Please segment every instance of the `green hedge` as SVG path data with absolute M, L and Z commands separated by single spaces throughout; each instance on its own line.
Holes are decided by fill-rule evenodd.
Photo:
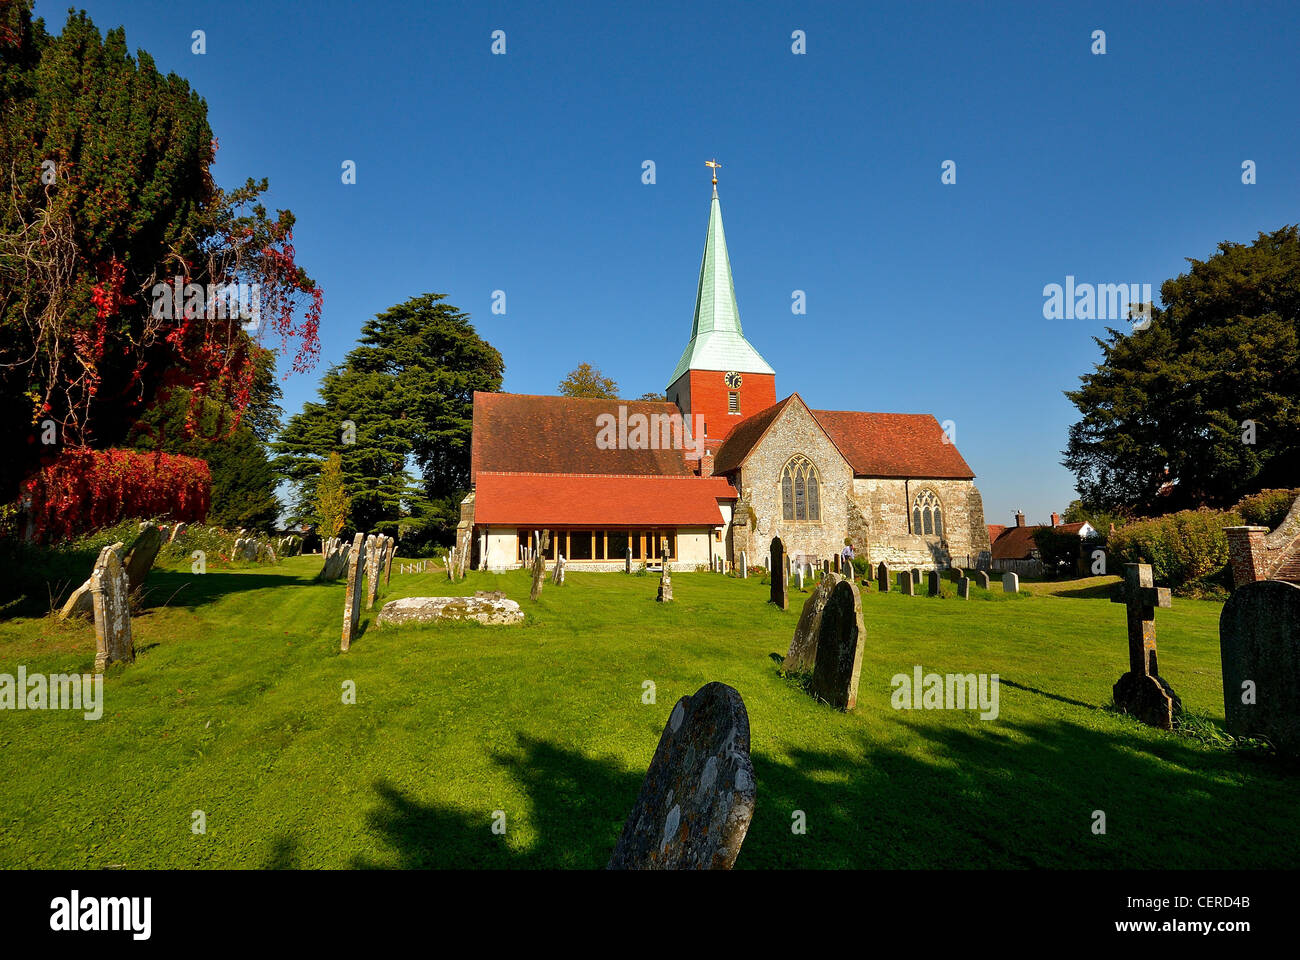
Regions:
M 1267 527 L 1271 530 L 1279 526 L 1300 494 L 1300 488 L 1293 489 L 1269 489 L 1244 498 L 1234 508 L 1244 520 L 1246 524 Z
M 1155 582 L 1168 585 L 1182 592 L 1202 592 L 1202 588 L 1220 585 L 1228 564 L 1228 545 L 1224 527 L 1243 524 L 1242 516 L 1235 511 L 1219 511 L 1202 508 L 1183 511 L 1152 519 L 1132 522 L 1117 530 L 1108 538 L 1113 563 L 1143 562 L 1152 565 Z

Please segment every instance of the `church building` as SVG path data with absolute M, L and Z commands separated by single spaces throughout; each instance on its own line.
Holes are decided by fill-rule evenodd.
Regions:
M 666 556 L 676 570 L 707 569 L 720 557 L 729 571 L 743 562 L 760 567 L 774 537 L 780 537 L 788 555 L 818 560 L 840 554 L 847 538 L 857 557 L 899 568 L 988 565 L 990 544 L 974 473 L 932 415 L 814 410 L 795 392 L 778 401 L 775 370 L 743 336 L 714 176 L 709 221 L 689 339 L 667 383 L 666 401 L 633 401 L 477 392 L 473 405 L 472 491 L 463 502 L 458 541 L 471 543 L 473 566 L 497 571 L 522 565 L 542 530 L 551 531 L 547 559 L 562 555 L 571 569 L 623 570 L 628 549 L 636 566 L 657 567 Z

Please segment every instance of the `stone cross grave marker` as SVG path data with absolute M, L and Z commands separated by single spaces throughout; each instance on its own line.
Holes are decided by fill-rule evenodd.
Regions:
M 788 652 L 782 665 L 782 669 L 787 672 L 802 673 L 810 671 L 815 663 L 818 639 L 823 610 L 838 577 L 828 576 L 821 581 L 804 603 Z
M 97 674 L 103 673 L 107 666 L 115 662 L 132 663 L 135 657 L 131 628 L 130 607 L 130 588 L 126 570 L 114 546 L 107 546 L 102 549 L 90 578 L 90 591 L 92 602 L 96 647 L 94 670 Z
M 856 704 L 865 638 L 865 632 L 859 591 L 851 579 L 836 583 L 821 614 L 812 685 L 814 695 L 840 710 L 852 710 Z
M 770 548 L 770 602 L 776 604 L 783 610 L 788 609 L 788 595 L 786 577 L 787 567 L 784 546 L 780 538 L 773 538 Z
M 1222 610 L 1220 622 L 1222 677 L 1227 728 L 1233 735 L 1267 739 L 1282 755 L 1300 756 L 1300 586 L 1279 579 L 1245 583 L 1234 591 Z
M 887 565 L 882 561 L 877 568 L 877 582 L 879 591 L 885 593 L 889 592 L 890 588 L 889 579 L 889 571 Z
M 1171 608 L 1171 596 L 1168 588 L 1154 586 L 1151 565 L 1130 562 L 1126 565 L 1121 593 L 1111 601 L 1126 604 L 1129 656 L 1129 669 L 1113 686 L 1114 703 L 1121 712 L 1133 715 L 1143 723 L 1165 730 L 1172 730 L 1175 721 L 1182 711 L 1181 701 L 1167 682 L 1159 676 L 1156 647 L 1155 608 Z
M 676 703 L 664 730 L 639 793 L 608 864 L 608 869 L 730 869 L 735 863 L 753 815 L 757 787 L 749 755 L 750 737 L 746 708 L 736 689 L 714 681 Z
M 941 595 L 940 580 L 940 573 L 936 570 L 931 570 L 927 572 L 927 583 L 928 595 L 932 597 Z
M 342 636 L 340 649 L 343 653 L 349 650 L 351 642 L 357 635 L 360 618 L 363 586 L 362 581 L 365 562 L 365 535 L 359 532 L 355 536 L 348 557 L 347 583 Z
M 1018 574 L 1011 572 L 1007 572 L 1003 574 L 1002 583 L 1004 593 L 1019 593 L 1019 579 Z

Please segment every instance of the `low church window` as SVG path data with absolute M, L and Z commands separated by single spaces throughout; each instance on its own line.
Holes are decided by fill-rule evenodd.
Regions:
M 797 455 L 786 464 L 783 470 L 781 483 L 783 520 L 799 522 L 820 522 L 819 476 L 813 464 L 805 456 Z
M 942 507 L 938 498 L 931 489 L 923 489 L 916 497 L 913 504 L 913 535 L 919 535 L 943 537 Z

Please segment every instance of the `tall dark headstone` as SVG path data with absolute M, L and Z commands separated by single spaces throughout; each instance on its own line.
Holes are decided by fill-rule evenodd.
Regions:
M 889 571 L 887 566 L 883 561 L 877 566 L 877 576 L 878 588 L 880 592 L 889 592 L 890 588 L 889 579 Z
M 785 671 L 800 673 L 810 671 L 815 664 L 818 638 L 823 610 L 838 579 L 838 575 L 832 574 L 825 576 L 805 602 L 787 654 L 782 666 Z
M 1225 713 L 1228 730 L 1237 736 L 1267 739 L 1281 753 L 1291 756 L 1300 755 L 1300 586 L 1284 581 L 1267 580 L 1246 583 L 1236 589 L 1224 606 L 1220 620 L 1220 640 Z
M 915 583 L 909 571 L 904 570 L 899 572 L 898 577 L 898 582 L 901 593 L 906 596 L 915 596 Z
M 1182 711 L 1181 701 L 1158 671 L 1155 628 L 1155 609 L 1171 607 L 1170 589 L 1154 587 L 1151 565 L 1126 563 L 1122 592 L 1111 601 L 1126 604 L 1129 654 L 1129 670 L 1114 684 L 1113 693 L 1116 706 L 1121 712 L 1133 715 L 1142 722 L 1159 729 L 1170 730 Z
M 850 580 L 842 580 L 835 585 L 821 615 L 812 685 L 814 695 L 841 710 L 852 710 L 856 703 L 865 637 L 859 590 Z
M 730 869 L 735 863 L 753 815 L 757 787 L 749 755 L 750 737 L 746 708 L 736 689 L 714 681 L 678 701 L 663 732 L 635 804 L 626 821 L 607 868 L 612 869 Z
M 979 586 L 985 590 L 990 590 L 991 586 L 989 573 L 983 569 L 976 570 L 976 579 Z
M 970 578 L 963 576 L 957 582 L 957 594 L 959 599 L 969 599 L 970 591 Z
M 940 580 L 940 573 L 936 570 L 927 571 L 927 581 L 928 595 L 932 597 L 941 595 Z
M 770 579 L 771 583 L 770 594 L 770 601 L 784 610 L 788 609 L 787 572 L 787 566 L 784 546 L 780 538 L 773 538 L 770 548 Z

